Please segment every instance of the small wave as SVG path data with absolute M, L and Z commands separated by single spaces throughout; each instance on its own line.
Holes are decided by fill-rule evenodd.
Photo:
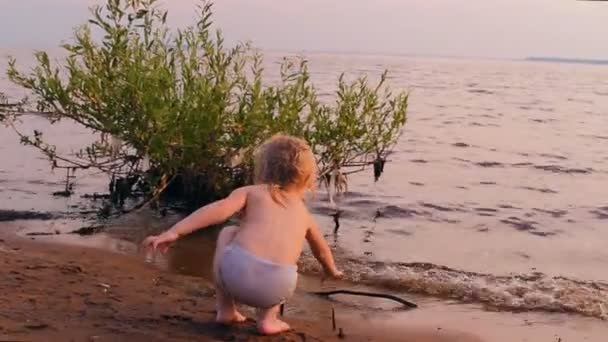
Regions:
M 591 213 L 595 215 L 597 219 L 603 220 L 607 220 L 608 218 L 608 206 L 604 207 L 598 207 L 598 208 L 591 211 Z
M 594 170 L 590 168 L 571 168 L 565 167 L 558 165 L 551 164 L 547 165 L 534 165 L 533 167 L 540 170 L 547 171 L 555 173 L 574 174 L 588 174 L 593 172 Z
M 534 221 L 523 220 L 517 217 L 509 217 L 508 219 L 504 219 L 499 222 L 501 222 L 505 224 L 510 225 L 521 231 L 533 231 L 537 229 L 536 225 L 539 223 Z
M 591 100 L 576 98 L 568 98 L 567 101 L 570 102 L 576 102 L 588 104 L 594 104 L 594 102 L 595 101 Z
M 480 212 L 487 212 L 492 213 L 496 213 L 500 210 L 493 208 L 486 208 L 483 207 L 479 208 L 475 208 L 475 211 Z
M 413 234 L 414 233 L 405 230 L 399 229 L 387 229 L 386 232 L 392 233 L 397 235 L 406 236 L 412 236 Z
M 475 162 L 474 164 L 481 167 L 487 168 L 504 167 L 504 164 L 499 162 L 489 161 L 483 161 L 481 162 Z
M 602 135 L 585 134 L 581 134 L 578 136 L 582 137 L 595 139 L 604 140 L 608 140 L 608 136 Z
M 478 216 L 489 217 L 494 217 L 499 212 L 497 209 L 491 208 L 475 208 L 475 212 L 476 211 Z
M 28 195 L 35 195 L 39 194 L 37 192 L 25 189 L 9 188 L 7 188 L 3 191 L 20 193 Z
M 470 93 L 480 94 L 493 95 L 494 93 L 494 92 L 489 90 L 481 89 L 471 89 L 467 91 Z
M 466 303 L 478 303 L 495 310 L 516 311 L 538 311 L 571 313 L 608 320 L 608 283 L 582 281 L 561 277 L 551 277 L 539 272 L 501 276 L 464 271 L 429 263 L 395 263 L 374 261 L 337 255 L 337 261 L 348 276 L 346 280 L 354 283 L 392 290 L 433 296 L 440 298 L 457 300 Z M 310 254 L 306 253 L 299 262 L 299 271 L 306 274 L 318 274 L 320 270 L 318 264 Z
M 458 143 L 453 143 L 452 146 L 456 147 L 465 148 L 470 147 L 470 145 L 462 142 L 456 142 Z
M 506 219 L 499 220 L 501 223 L 509 225 L 513 227 L 519 231 L 529 233 L 529 234 L 541 237 L 548 237 L 556 235 L 560 232 L 559 230 L 553 231 L 540 230 L 538 226 L 539 223 L 535 221 L 527 220 L 513 216 Z M 535 213 L 527 213 L 523 216 L 530 217 L 535 216 Z
M 463 212 L 464 210 L 460 208 L 451 206 L 451 207 L 444 206 L 431 203 L 421 202 L 421 206 L 438 211 L 445 212 Z
M 530 167 L 534 169 L 555 173 L 568 174 L 591 174 L 597 171 L 592 168 L 572 168 L 564 166 L 553 164 L 536 164 L 529 162 L 521 162 L 509 164 L 505 164 L 500 162 L 494 161 L 486 161 L 476 162 L 464 159 L 456 158 L 452 158 L 454 159 L 463 162 L 469 163 L 480 167 L 487 168 L 502 168 L 506 166 L 519 167 Z
M 428 161 L 423 159 L 414 159 L 410 160 L 410 162 L 415 163 L 424 164 L 428 163 Z
M 371 197 L 369 193 L 354 191 L 350 191 L 350 190 L 342 194 L 344 198 L 366 198 Z M 374 197 L 386 199 L 393 199 L 400 198 L 400 196 L 385 194 L 375 194 Z M 409 153 L 413 153 L 416 151 L 409 151 Z
M 564 210 L 558 210 L 560 209 L 555 210 L 541 209 L 537 208 L 533 208 L 533 210 L 541 213 L 548 214 L 555 218 L 560 218 L 568 214 L 568 212 Z
M 491 126 L 498 127 L 498 125 L 487 124 L 483 124 L 478 122 L 472 122 L 468 124 L 470 125 L 468 126 L 481 127 L 486 127 Z
M 497 185 L 497 183 L 492 181 L 480 181 L 479 184 L 482 185 Z
M 538 188 L 526 186 L 522 187 L 521 188 L 521 189 L 548 194 L 556 194 L 559 192 L 548 188 Z
M 568 158 L 564 156 L 556 154 L 548 153 L 541 153 L 540 156 L 543 157 L 556 159 L 563 160 L 567 160 Z
M 502 209 L 512 209 L 521 210 L 522 208 L 517 207 L 507 204 L 501 204 L 497 206 Z
M 25 183 L 32 185 L 54 186 L 60 186 L 65 184 L 59 181 L 54 181 L 36 180 L 29 180 Z
M 345 205 L 356 207 L 369 207 L 383 205 L 386 203 L 371 199 L 356 199 L 358 200 L 354 200 L 346 201 Z
M 389 205 L 385 207 L 377 210 L 377 218 L 409 218 L 417 216 L 429 216 L 428 212 L 413 210 L 415 209 L 402 208 L 398 206 L 394 205 Z
M 529 119 L 529 121 L 537 123 L 546 123 L 551 121 L 552 120 L 542 119 Z

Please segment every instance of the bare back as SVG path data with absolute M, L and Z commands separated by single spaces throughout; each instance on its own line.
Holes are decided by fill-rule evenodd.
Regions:
M 312 224 L 310 215 L 300 196 L 287 194 L 282 200 L 282 205 L 273 200 L 267 185 L 257 185 L 248 187 L 246 203 L 239 231 L 234 240 L 254 254 L 273 262 L 283 264 L 295 264 L 300 256 L 307 233 Z

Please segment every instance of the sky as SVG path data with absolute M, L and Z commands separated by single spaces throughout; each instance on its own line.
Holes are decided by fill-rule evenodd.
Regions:
M 532 56 L 548 56 L 576 58 L 608 59 L 608 2 L 589 2 L 573 0 L 218 0 L 215 4 L 215 23 L 223 32 L 228 42 L 252 41 L 255 46 L 263 49 L 287 51 L 318 51 L 375 54 L 393 54 L 506 58 L 518 58 Z M 35 48 L 52 47 L 71 36 L 73 27 L 87 21 L 88 7 L 102 0 L 0 0 L 0 48 L 13 48 L 22 47 Z M 163 6 L 168 9 L 172 25 L 184 26 L 193 22 L 198 0 L 161 0 Z

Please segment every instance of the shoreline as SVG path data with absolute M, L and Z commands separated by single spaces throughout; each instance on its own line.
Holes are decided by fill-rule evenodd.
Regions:
M 215 233 L 197 235 L 182 241 L 166 255 L 154 257 L 137 253 L 137 242 L 146 234 L 161 229 L 169 223 L 144 214 L 144 218 L 126 217 L 106 232 L 83 236 L 67 233 L 80 226 L 81 222 L 68 219 L 6 221 L 0 223 L 0 265 L 10 277 L 0 278 L 0 291 L 18 294 L 0 299 L 0 340 L 45 341 L 51 336 L 55 340 L 90 340 L 90 336 L 102 336 L 102 340 L 120 341 L 209 340 L 278 340 L 257 336 L 254 323 L 220 331 L 214 321 L 214 300 L 209 269 L 213 253 Z M 460 341 L 464 342 L 485 341 L 510 342 L 514 340 L 533 341 L 578 341 L 603 342 L 608 334 L 608 327 L 603 320 L 578 315 L 537 311 L 521 312 L 494 310 L 483 305 L 389 290 L 380 283 L 339 281 L 320 284 L 317 270 L 306 259 L 302 265 L 297 291 L 285 308 L 285 320 L 297 330 L 293 334 L 279 336 L 279 340 L 301 341 L 302 333 L 308 341 L 329 341 L 340 340 L 332 329 L 331 312 L 335 308 L 337 328 L 342 328 L 348 341 L 410 341 L 427 342 Z M 369 292 L 378 291 L 410 299 L 420 305 L 416 310 L 402 310 L 391 301 L 353 296 L 333 296 L 330 300 L 309 294 L 315 291 L 345 289 Z M 107 289 L 105 283 L 114 297 L 95 296 Z M 29 323 L 32 317 L 39 320 L 50 317 L 51 321 Z M 242 311 L 249 317 L 254 317 L 253 312 L 244 306 Z M 32 232 L 50 232 L 55 234 L 27 234 Z M 70 274 L 70 269 L 87 271 Z M 153 331 L 161 326 L 163 333 Z M 76 324 L 81 319 L 86 324 Z M 159 286 L 154 279 L 161 279 Z M 36 305 L 29 303 L 33 298 Z
M 294 298 L 294 307 L 287 310 L 285 319 L 295 330 L 289 333 L 273 337 L 262 337 L 256 333 L 254 321 L 227 328 L 214 323 L 214 291 L 210 283 L 200 278 L 170 273 L 143 262 L 143 258 L 115 253 L 93 248 L 46 242 L 18 236 L 9 229 L 3 229 L 0 233 L 0 256 L 5 276 L 0 279 L 0 289 L 5 295 L 0 300 L 0 340 L 24 340 L 31 341 L 54 340 L 169 341 L 189 340 L 288 341 L 392 341 L 397 336 L 399 341 L 482 341 L 468 334 L 417 326 L 412 326 L 397 334 L 389 328 L 375 329 L 371 325 L 365 329 L 356 328 L 361 325 L 354 316 L 341 322 L 346 337 L 342 340 L 329 324 L 323 324 L 307 317 L 295 307 L 303 298 Z

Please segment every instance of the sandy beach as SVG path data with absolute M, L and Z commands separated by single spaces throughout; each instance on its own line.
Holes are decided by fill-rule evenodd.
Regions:
M 344 337 L 331 330 L 331 324 L 321 325 L 312 318 L 286 312 L 286 320 L 295 328 L 294 332 L 274 337 L 258 336 L 253 322 L 229 327 L 217 325 L 214 321 L 214 291 L 209 283 L 198 277 L 170 274 L 143 262 L 143 258 L 116 254 L 96 249 L 41 242 L 12 235 L 0 228 L 0 260 L 3 275 L 0 279 L 0 291 L 4 294 L 0 299 L 0 341 L 219 341 L 331 341 L 335 340 L 368 341 L 480 341 L 471 335 L 439 329 L 411 327 L 397 333 L 388 329 L 354 329 L 360 322 L 341 321 Z

